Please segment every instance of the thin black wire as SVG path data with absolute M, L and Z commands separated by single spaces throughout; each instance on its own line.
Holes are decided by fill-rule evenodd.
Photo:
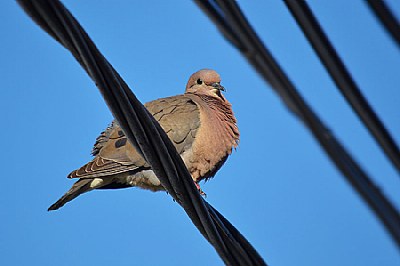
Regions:
M 390 34 L 395 42 L 398 46 L 400 49 L 400 25 L 396 18 L 393 14 L 388 6 L 386 5 L 384 0 L 366 0 L 367 3 L 370 8 L 375 14 L 386 29 Z
M 392 137 L 365 98 L 347 70 L 345 66 L 327 37 L 323 31 L 315 17 L 305 1 L 301 0 L 284 0 L 286 5 L 310 43 L 337 86 L 339 90 L 368 129 L 377 142 L 383 150 L 387 157 L 392 163 L 396 170 L 400 173 L 400 150 Z
M 18 2 L 34 21 L 72 53 L 84 69 L 95 82 L 111 111 L 130 141 L 149 163 L 165 188 L 178 203 L 183 207 L 198 229 L 214 247 L 226 265 L 266 265 L 257 252 L 236 228 L 200 196 L 184 163 L 165 133 L 157 122 L 137 99 L 124 81 L 98 50 L 87 34 L 72 15 L 59 1 L 51 0 L 17 0 Z
M 328 155 L 347 180 L 379 218 L 398 246 L 400 246 L 400 216 L 397 210 L 372 181 L 366 173 L 351 156 L 328 128 L 324 124 L 303 99 L 287 76 L 267 49 L 250 25 L 237 4 L 235 0 L 194 0 L 198 5 L 210 18 L 218 26 L 225 38 L 234 45 L 264 79 L 279 94 L 290 110 L 294 113 L 302 120 L 304 124 L 313 134 Z

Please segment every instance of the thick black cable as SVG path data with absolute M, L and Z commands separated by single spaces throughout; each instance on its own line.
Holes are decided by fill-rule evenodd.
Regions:
M 334 81 L 339 90 L 368 129 L 382 149 L 397 171 L 400 172 L 400 150 L 392 137 L 365 98 L 356 84 L 324 32 L 307 4 L 304 0 L 284 0 L 286 5 L 307 38 L 316 53 Z
M 390 34 L 400 49 L 400 26 L 399 22 L 393 14 L 388 6 L 386 5 L 384 0 L 368 0 L 366 1 L 370 9 L 373 11 L 385 28 Z
M 72 53 L 81 65 L 95 82 L 111 111 L 130 141 L 152 167 L 162 184 L 175 200 L 183 207 L 198 229 L 214 247 L 226 265 L 267 265 L 256 251 L 234 226 L 200 196 L 185 165 L 165 133 L 157 122 L 137 99 L 127 85 L 111 65 L 98 50 L 87 34 L 72 15 L 59 1 L 51 0 L 17 0 L 18 2 L 34 21 Z
M 324 124 L 303 99 L 292 83 L 262 42 L 250 25 L 235 0 L 194 0 L 199 6 L 210 18 L 215 24 L 224 21 L 217 26 L 228 41 L 234 40 L 233 44 L 264 79 L 279 94 L 290 110 L 298 116 L 304 124 L 313 134 L 332 161 L 342 173 L 346 179 L 359 194 L 383 224 L 394 240 L 397 245 L 400 246 L 400 215 L 396 209 L 347 151 L 328 128 Z

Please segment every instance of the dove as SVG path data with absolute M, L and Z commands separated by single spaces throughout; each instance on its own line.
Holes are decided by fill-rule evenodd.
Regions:
M 230 104 L 223 95 L 221 91 L 225 91 L 224 87 L 220 84 L 221 80 L 219 74 L 213 70 L 203 69 L 190 76 L 184 94 L 170 97 L 162 98 L 149 102 L 144 105 L 147 109 L 159 123 L 170 139 L 183 160 L 197 187 L 201 191 L 199 182 L 213 177 L 225 162 L 227 158 L 238 145 L 240 136 L 236 120 Z M 149 165 L 130 143 L 115 119 L 108 128 L 97 138 L 92 151 L 94 157 L 91 161 L 69 174 L 68 178 L 78 179 L 69 190 L 56 202 L 48 208 L 49 211 L 58 209 L 81 194 L 97 189 L 114 189 L 136 187 L 153 191 L 161 191 L 165 190 Z

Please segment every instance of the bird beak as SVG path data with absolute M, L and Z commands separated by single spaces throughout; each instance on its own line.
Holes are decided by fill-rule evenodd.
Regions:
M 216 83 L 212 83 L 211 86 L 220 91 L 225 91 L 225 89 L 222 85 L 221 86 L 219 82 L 214 82 Z

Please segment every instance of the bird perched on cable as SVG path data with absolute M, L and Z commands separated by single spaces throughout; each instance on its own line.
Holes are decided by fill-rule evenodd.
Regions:
M 148 110 L 160 124 L 181 156 L 196 185 L 200 189 L 198 183 L 202 180 L 213 177 L 223 164 L 231 153 L 233 148 L 237 147 L 239 140 L 239 133 L 235 117 L 231 108 L 231 104 L 227 101 L 221 92 L 224 88 L 220 83 L 220 77 L 218 73 L 212 70 L 204 69 L 195 73 L 190 77 L 184 94 L 160 99 L 146 103 L 145 106 Z M 64 194 L 57 202 L 50 206 L 48 210 L 56 210 L 83 193 L 96 189 L 113 189 L 131 187 L 138 187 L 154 191 L 160 191 L 164 189 L 159 180 L 151 169 L 150 165 L 146 162 L 130 143 L 117 122 L 113 121 L 111 125 L 98 137 L 92 151 L 93 160 L 69 174 L 67 178 L 79 178 L 69 191 Z

